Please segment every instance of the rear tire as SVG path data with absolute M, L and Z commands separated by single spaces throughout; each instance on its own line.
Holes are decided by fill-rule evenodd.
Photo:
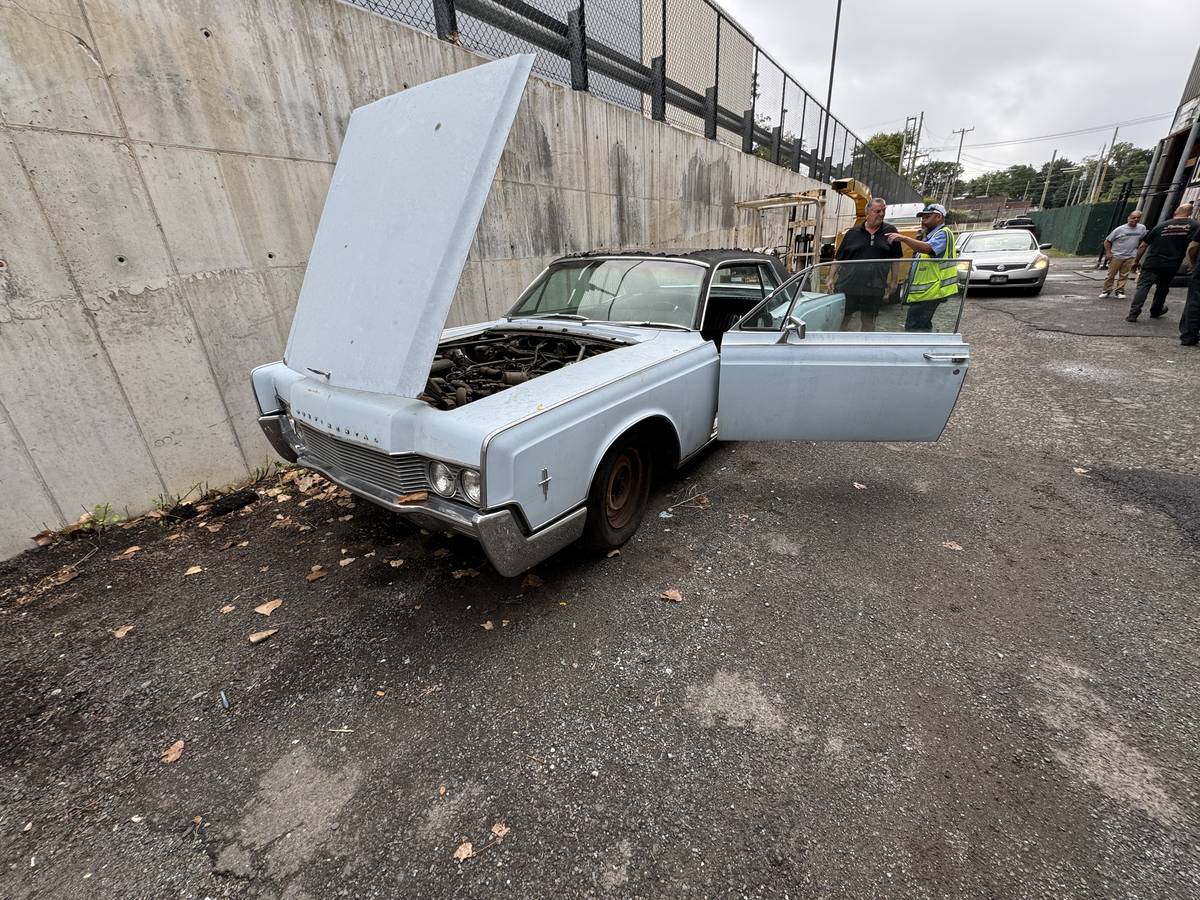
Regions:
M 587 504 L 588 511 L 583 541 L 589 548 L 599 552 L 606 552 L 623 546 L 638 529 L 646 508 L 653 474 L 653 459 L 648 447 L 634 435 L 626 435 L 619 439 L 608 451 L 598 467 L 590 489 Z

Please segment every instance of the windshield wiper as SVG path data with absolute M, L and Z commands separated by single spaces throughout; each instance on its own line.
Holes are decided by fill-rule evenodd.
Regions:
M 575 314 L 557 313 L 543 313 L 545 314 L 525 315 L 519 314 L 507 317 L 510 321 L 514 318 L 527 318 L 531 319 L 558 318 L 575 320 L 585 322 L 589 320 L 584 316 Z
M 691 332 L 692 328 L 674 323 L 669 323 L 650 321 L 624 321 L 602 320 L 587 320 L 588 325 L 589 323 L 619 325 L 642 327 L 656 327 L 676 329 Z

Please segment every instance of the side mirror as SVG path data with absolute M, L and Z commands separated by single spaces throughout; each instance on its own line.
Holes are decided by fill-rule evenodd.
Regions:
M 1038 245 L 1040 250 L 1045 250 L 1050 249 L 1053 247 L 1052 243 L 1041 243 Z
M 793 315 L 789 315 L 784 324 L 781 335 L 777 342 L 779 344 L 784 344 L 789 343 L 789 335 L 793 333 L 796 335 L 798 340 L 803 340 L 806 334 L 806 325 L 804 321 L 798 318 Z

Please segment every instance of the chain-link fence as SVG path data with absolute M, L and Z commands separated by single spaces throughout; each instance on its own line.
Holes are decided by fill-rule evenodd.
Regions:
M 854 177 L 891 202 L 920 201 L 919 192 L 842 124 L 765 52 L 732 20 L 707 0 L 348 0 L 354 4 L 495 58 L 523 52 L 536 54 L 535 71 L 545 77 L 709 137 L 820 180 Z

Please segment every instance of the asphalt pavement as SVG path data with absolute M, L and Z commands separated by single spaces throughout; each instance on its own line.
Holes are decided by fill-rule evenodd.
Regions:
M 154 520 L 34 551 L 0 567 L 0 897 L 524 898 L 611 897 L 1180 897 L 1200 894 L 1200 628 L 1200 349 L 1179 347 L 1175 330 L 1183 291 L 1173 290 L 1167 318 L 1128 325 L 1125 302 L 1096 299 L 1100 284 L 1077 261 L 1056 260 L 1041 296 L 974 295 L 963 320 L 972 364 L 958 407 L 938 444 L 723 444 L 657 490 L 638 538 L 610 559 L 565 552 L 524 580 L 499 578 L 471 542 L 417 531 L 372 508 L 296 478 L 261 482 L 262 502 L 220 519 Z

